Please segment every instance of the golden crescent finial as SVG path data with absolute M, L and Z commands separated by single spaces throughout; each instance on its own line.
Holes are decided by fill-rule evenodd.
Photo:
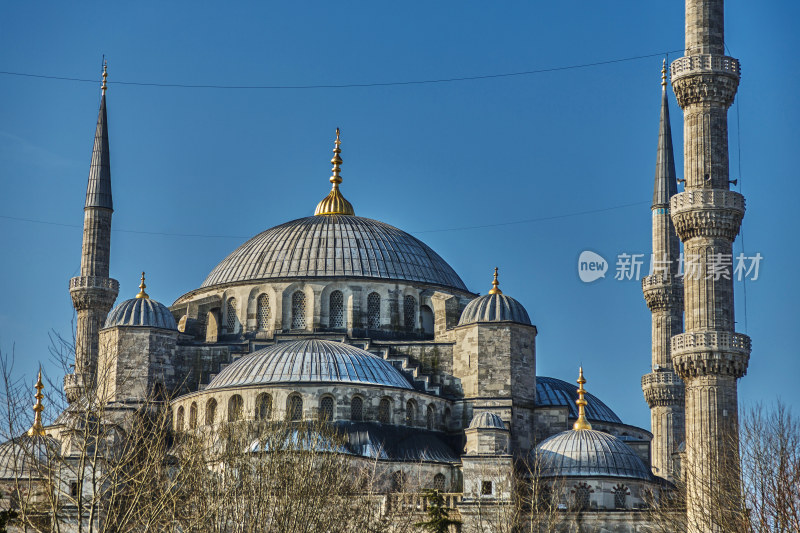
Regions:
M 331 161 L 333 166 L 332 170 L 332 174 L 329 180 L 332 184 L 331 192 L 316 206 L 315 215 L 354 215 L 352 204 L 344 198 L 339 189 L 339 185 L 342 181 L 341 174 L 340 176 L 342 160 L 339 154 L 341 153 L 340 129 L 337 126 L 336 133 L 335 146 L 333 150 L 334 155 Z
M 42 422 L 42 412 L 44 408 L 42 404 L 42 400 L 44 396 L 41 391 L 44 387 L 42 380 L 41 367 L 40 367 L 35 388 L 37 392 L 35 396 L 36 402 L 33 408 L 35 415 L 33 424 L 26 434 L 29 436 L 45 436 L 45 431 Z
M 145 281 L 145 272 L 142 272 L 141 277 L 141 282 L 139 286 L 140 290 L 140 291 L 136 296 L 137 300 L 138 299 L 144 298 L 148 300 L 149 296 L 145 291 L 146 286 Z
M 665 58 L 664 58 L 662 63 L 661 78 L 661 84 L 663 88 L 666 88 L 667 84 L 667 76 L 666 71 L 667 73 L 666 63 L 667 59 Z
M 585 399 L 585 393 L 584 384 L 587 382 L 583 375 L 582 365 L 579 370 L 579 377 L 577 381 L 579 385 L 578 392 L 579 397 L 576 403 L 579 409 L 579 416 L 573 426 L 573 430 L 591 430 L 592 427 L 585 417 L 585 408 L 588 403 Z
M 101 89 L 102 93 L 104 96 L 107 89 L 107 62 L 108 61 L 104 60 L 103 68 L 103 72 L 102 76 L 103 80 Z
M 492 289 L 489 290 L 488 294 L 502 294 L 502 292 L 499 288 L 498 273 L 498 269 L 496 266 L 494 269 L 494 275 L 492 283 Z

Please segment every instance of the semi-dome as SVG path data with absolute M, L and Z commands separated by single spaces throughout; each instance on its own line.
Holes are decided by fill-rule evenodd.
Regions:
M 473 416 L 468 428 L 487 429 L 499 429 L 506 430 L 505 424 L 500 416 L 494 413 L 484 411 Z
M 513 298 L 502 293 L 497 278 L 497 268 L 495 268 L 493 287 L 487 294 L 474 299 L 467 305 L 461 315 L 458 325 L 463 325 L 481 322 L 491 322 L 508 321 L 531 325 L 529 316 L 523 305 Z
M 397 228 L 375 220 L 355 216 L 334 214 L 323 216 L 312 216 L 291 221 L 269 229 L 248 240 L 214 268 L 201 287 L 248 281 L 294 278 L 332 278 L 337 277 L 381 279 L 427 283 L 467 291 L 466 286 L 453 269 L 435 252 L 421 241 Z
M 124 301 L 115 307 L 107 316 L 104 327 L 125 326 L 131 326 L 152 327 L 166 329 L 177 330 L 177 324 L 172 314 L 166 306 L 150 298 L 144 290 L 146 286 L 144 282 L 144 272 L 142 277 L 139 294 L 134 298 Z
M 569 408 L 569 418 L 577 418 L 579 413 L 576 404 L 579 396 L 575 385 L 556 378 L 541 376 L 536 376 L 536 406 L 565 406 Z M 605 404 L 592 393 L 585 393 L 588 404 L 585 408 L 586 418 L 591 421 L 622 424 L 622 420 Z
M 405 377 L 389 362 L 371 353 L 347 344 L 324 340 L 307 339 L 285 343 L 280 343 L 245 356 L 225 368 L 211 381 L 206 390 L 241 386 L 289 383 L 328 383 L 332 382 L 376 385 L 409 389 L 413 388 Z
M 632 448 L 616 437 L 604 432 L 588 429 L 564 431 L 547 439 L 538 445 L 535 451 L 540 475 L 544 477 L 563 477 L 567 476 L 594 477 L 622 477 L 649 480 L 653 477 L 650 471 L 644 463 L 636 454 Z

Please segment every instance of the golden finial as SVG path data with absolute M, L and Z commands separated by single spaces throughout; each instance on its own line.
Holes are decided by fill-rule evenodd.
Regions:
M 498 273 L 498 269 L 499 268 L 495 267 L 494 272 L 494 277 L 492 283 L 492 289 L 489 290 L 488 294 L 502 294 L 502 292 L 499 288 Z
M 144 299 L 149 299 L 149 296 L 145 291 L 146 286 L 145 281 L 145 274 L 146 273 L 142 272 L 141 277 L 141 282 L 139 286 L 140 290 L 140 291 L 136 296 L 137 299 L 146 298 Z
M 579 409 L 579 416 L 573 426 L 573 430 L 591 430 L 592 428 L 585 416 L 585 409 L 587 402 L 585 399 L 585 392 L 584 385 L 586 381 L 583 375 L 582 365 L 579 371 L 579 377 L 577 381 L 579 385 L 578 392 L 579 397 L 576 403 Z
M 329 180 L 333 184 L 330 193 L 316 206 L 315 215 L 354 215 L 352 204 L 344 198 L 339 189 L 339 185 L 342 181 L 340 174 L 340 168 L 342 161 L 340 156 L 341 150 L 340 131 L 337 127 L 336 132 L 335 148 L 333 150 L 334 155 L 330 162 L 333 164 L 332 175 Z
M 667 76 L 666 71 L 667 73 L 666 64 L 666 58 L 664 58 L 662 63 L 661 78 L 661 84 L 663 88 L 666 88 L 667 84 Z
M 103 72 L 102 76 L 103 80 L 101 89 L 102 93 L 104 96 L 107 89 L 107 62 L 108 61 L 104 60 L 103 65 Z
M 38 374 L 37 382 L 35 386 L 37 392 L 35 396 L 36 402 L 33 408 L 35 415 L 34 421 L 27 433 L 28 436 L 45 436 L 45 431 L 42 422 L 41 414 L 44 409 L 42 402 L 43 396 L 42 391 L 43 387 L 41 369 L 40 367 Z

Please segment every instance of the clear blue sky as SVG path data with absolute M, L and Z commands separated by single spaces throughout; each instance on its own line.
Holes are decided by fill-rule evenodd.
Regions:
M 489 290 L 492 266 L 500 266 L 502 289 L 524 303 L 538 328 L 538 373 L 573 381 L 582 361 L 591 391 L 606 401 L 626 422 L 649 428 L 649 413 L 639 387 L 650 363 L 650 317 L 637 282 L 605 279 L 587 286 L 576 275 L 577 256 L 586 248 L 612 259 L 620 252 L 650 253 L 650 213 L 660 97 L 660 57 L 550 73 L 453 83 L 340 89 L 270 90 L 187 89 L 118 85 L 113 81 L 245 85 L 313 85 L 425 80 L 533 70 L 651 54 L 683 48 L 683 2 L 610 2 L 269 2 L 224 4 L 217 2 L 55 3 L 6 3 L 0 10 L 0 70 L 99 80 L 102 53 L 109 59 L 110 85 L 108 96 L 115 212 L 111 275 L 121 283 L 120 300 L 134 296 L 140 271 L 148 272 L 148 293 L 167 304 L 200 284 L 213 267 L 244 240 L 268 227 L 310 214 L 327 191 L 334 128 L 342 127 L 343 190 L 359 215 L 379 219 L 410 232 L 438 251 L 476 293 Z M 17 371 L 31 382 L 38 361 L 58 380 L 47 353 L 51 328 L 68 335 L 73 313 L 66 282 L 79 272 L 82 210 L 99 98 L 99 84 L 0 75 L 0 216 L 48 221 L 64 226 L 0 218 L 0 280 L 0 349 L 16 348 Z M 739 383 L 742 401 L 770 400 L 794 388 L 799 369 L 796 337 L 800 289 L 795 272 L 800 258 L 796 245 L 798 75 L 789 51 L 798 49 L 799 3 L 727 1 L 727 45 L 744 69 L 737 105 L 742 134 L 737 133 L 737 106 L 729 111 L 732 179 L 738 177 L 749 206 L 743 227 L 746 252 L 764 255 L 759 280 L 747 284 L 747 310 L 741 284 L 737 284 L 737 329 L 752 336 L 753 351 L 748 375 Z M 678 171 L 682 175 L 682 113 L 670 97 Z M 637 205 L 588 214 L 478 229 L 441 230 L 559 216 L 631 204 Z M 182 237 L 155 233 L 226 236 Z M 784 398 L 800 408 L 795 394 Z

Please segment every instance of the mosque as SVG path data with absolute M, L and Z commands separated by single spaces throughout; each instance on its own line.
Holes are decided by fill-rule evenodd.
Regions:
M 63 379 L 65 394 L 74 407 L 86 388 L 103 388 L 111 404 L 132 408 L 153 394 L 168 398 L 175 432 L 212 432 L 226 423 L 242 420 L 325 421 L 343 434 L 347 454 L 378 460 L 393 475 L 388 492 L 415 469 L 425 486 L 449 493 L 465 522 L 479 503 L 508 501 L 510 472 L 519 458 L 537 458 L 542 477 L 563 480 L 562 509 L 592 514 L 596 523 L 614 531 L 636 531 L 645 518 L 646 497 L 672 485 L 685 454 L 722 441 L 725 418 L 704 429 L 697 412 L 736 413 L 735 386 L 749 358 L 749 339 L 738 333 L 721 334 L 730 323 L 695 309 L 725 309 L 718 302 L 733 295 L 725 286 L 705 287 L 699 292 L 686 280 L 687 307 L 684 311 L 684 282 L 671 269 L 643 279 L 644 296 L 653 316 L 653 367 L 641 382 L 653 416 L 651 431 L 624 423 L 603 401 L 585 391 L 583 370 L 576 381 L 536 375 L 536 328 L 527 309 L 512 296 L 514 287 L 501 287 L 498 268 L 485 295 L 468 288 L 451 265 L 419 239 L 384 222 L 361 217 L 343 194 L 340 131 L 335 131 L 330 192 L 311 210 L 311 200 L 298 202 L 298 218 L 260 232 L 227 255 L 196 288 L 167 306 L 148 295 L 143 272 L 139 293 L 118 302 L 118 282 L 110 277 L 112 187 L 104 69 L 101 101 L 86 196 L 81 272 L 68 283 L 77 315 L 75 369 Z M 662 96 L 653 205 L 653 252 L 673 258 L 679 251 L 679 237 L 687 248 L 707 236 L 702 224 L 714 226 L 714 247 L 733 240 L 744 212 L 742 196 L 728 190 L 727 169 L 687 155 L 686 192 L 678 193 L 669 120 L 666 66 L 662 72 Z M 689 121 L 695 105 L 722 121 L 738 84 L 738 61 L 721 55 L 715 31 L 721 27 L 721 0 L 687 0 L 687 56 L 671 64 L 672 84 Z M 701 377 L 706 388 L 712 376 L 720 390 L 733 391 L 733 405 L 703 405 L 693 386 Z M 37 422 L 28 434 L 59 438 L 59 422 L 44 428 L 37 413 Z M 732 220 L 726 227 L 697 215 L 701 210 Z M 704 124 L 691 117 L 688 145 Z M 7 480 L 16 466 L 6 461 L 1 476 Z M 717 92 L 692 88 L 689 82 L 717 87 Z M 701 366 L 706 353 L 721 364 Z M 8 456 L 9 443 L 0 448 L 0 457 Z M 727 393 L 709 401 L 729 402 Z M 717 334 L 711 349 L 703 340 Z

